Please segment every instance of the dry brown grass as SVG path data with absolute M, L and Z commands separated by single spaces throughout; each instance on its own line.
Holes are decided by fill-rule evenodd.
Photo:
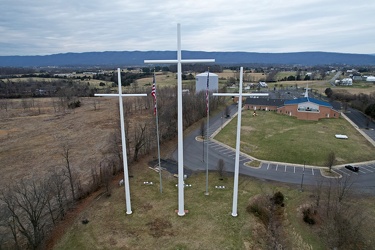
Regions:
M 113 132 L 117 125 L 118 113 L 116 106 L 116 100 L 104 99 L 100 99 L 100 110 L 94 110 L 91 98 L 81 98 L 82 107 L 72 110 L 66 110 L 65 114 L 60 112 L 55 114 L 52 104 L 52 99 L 48 98 L 45 99 L 35 99 L 40 109 L 40 113 L 36 103 L 34 108 L 24 110 L 20 105 L 21 100 L 11 100 L 11 107 L 8 111 L 0 110 L 0 151 L 1 173 L 0 182 L 4 185 L 18 179 L 23 177 L 42 176 L 52 169 L 63 165 L 62 148 L 62 144 L 68 141 L 71 148 L 71 163 L 76 173 L 84 178 L 89 175 L 91 166 L 98 165 L 108 147 L 109 134 Z

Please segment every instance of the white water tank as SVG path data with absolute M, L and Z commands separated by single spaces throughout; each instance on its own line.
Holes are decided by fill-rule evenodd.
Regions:
M 209 80 L 208 78 L 209 84 L 209 91 L 212 92 L 217 92 L 218 90 L 218 75 L 210 72 L 206 72 L 196 75 L 196 93 L 197 93 L 201 91 L 206 91 L 207 87 L 207 80 L 209 74 Z

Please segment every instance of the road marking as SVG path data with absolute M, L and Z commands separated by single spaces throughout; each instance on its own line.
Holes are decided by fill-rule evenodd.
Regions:
M 313 177 L 314 175 L 314 170 L 315 169 L 311 168 L 312 172 Z
M 368 169 L 369 166 L 363 166 L 360 168 L 363 168 L 367 170 L 365 171 L 374 172 L 374 171 Z
M 276 164 L 276 172 L 278 169 L 278 164 Z
M 336 170 L 338 171 L 349 176 L 351 175 L 339 169 Z
M 288 171 L 287 170 L 287 166 L 285 164 L 285 168 L 284 172 Z
M 268 162 L 267 171 L 269 168 L 270 164 Z
M 296 167 L 294 165 L 294 172 L 295 174 Z
M 375 170 L 375 167 L 370 165 L 371 166 L 366 166 L 368 167 Z
M 225 149 L 226 148 L 218 150 L 218 151 L 226 154 L 227 153 L 233 152 L 231 150 Z M 227 152 L 225 153 L 225 152 Z
M 375 172 L 367 168 L 371 168 L 371 169 L 375 170 L 375 168 L 373 168 L 370 166 L 365 166 L 365 168 L 366 170 L 371 172 L 371 173 Z

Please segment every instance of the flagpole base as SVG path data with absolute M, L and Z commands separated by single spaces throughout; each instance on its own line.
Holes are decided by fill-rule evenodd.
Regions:
M 185 216 L 185 214 L 189 212 L 188 210 L 184 210 L 183 213 L 179 213 L 179 211 L 177 210 L 174 211 L 176 212 L 178 216 L 181 216 L 179 217 Z

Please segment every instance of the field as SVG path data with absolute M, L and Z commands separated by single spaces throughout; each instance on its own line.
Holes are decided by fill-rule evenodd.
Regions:
M 76 110 L 67 109 L 63 112 L 55 112 L 53 106 L 57 99 L 45 98 L 26 99 L 8 100 L 8 111 L 0 109 L 0 148 L 1 170 L 0 181 L 3 186 L 23 177 L 40 177 L 57 167 L 64 165 L 62 153 L 64 144 L 68 143 L 71 148 L 71 162 L 78 176 L 84 179 L 90 175 L 91 166 L 98 166 L 107 150 L 110 135 L 118 125 L 116 100 L 100 99 L 95 110 L 94 105 L 94 98 L 81 98 L 82 106 Z M 29 102 L 28 108 L 23 108 L 22 102 Z
M 343 118 L 335 119 L 322 119 L 319 121 L 307 121 L 297 120 L 296 118 L 265 111 L 257 111 L 258 116 L 253 117 L 251 110 L 244 110 L 242 118 L 241 135 L 241 151 L 250 155 L 258 159 L 301 164 L 305 163 L 309 165 L 324 166 L 329 152 L 334 152 L 336 156 L 338 164 L 367 161 L 375 159 L 374 150 L 373 146 Z M 235 147 L 237 119 L 234 119 L 214 138 L 229 145 Z M 335 134 L 345 134 L 350 138 L 347 140 L 339 140 L 334 137 Z

